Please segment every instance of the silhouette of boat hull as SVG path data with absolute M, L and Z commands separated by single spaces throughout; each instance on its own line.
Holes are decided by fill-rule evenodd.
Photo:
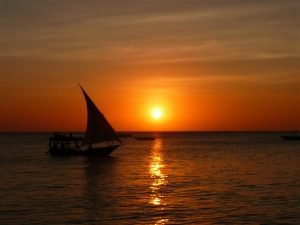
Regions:
M 280 137 L 283 138 L 281 139 L 293 141 L 300 140 L 300 135 L 284 135 Z
M 54 147 L 50 148 L 49 153 L 53 156 L 102 156 L 100 157 L 108 156 L 116 149 L 121 145 L 111 145 L 113 146 L 108 146 L 102 147 L 92 148 L 84 150 L 71 149 L 65 148 L 65 149 L 58 147 Z

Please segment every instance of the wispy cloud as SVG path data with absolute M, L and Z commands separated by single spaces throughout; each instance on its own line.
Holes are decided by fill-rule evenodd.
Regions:
M 29 57 L 71 60 L 77 59 L 92 60 L 135 60 L 141 63 L 186 61 L 195 60 L 222 60 L 264 58 L 300 57 L 299 40 L 300 33 L 297 28 L 300 20 L 297 11 L 300 7 L 299 1 L 227 1 L 225 5 L 224 1 L 186 1 L 182 2 L 166 1 L 126 1 L 122 2 L 96 1 L 85 2 L 81 1 L 53 1 L 9 1 L 1 0 L 1 57 Z

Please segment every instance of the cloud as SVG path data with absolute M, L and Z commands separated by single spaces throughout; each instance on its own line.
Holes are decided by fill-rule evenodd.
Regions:
M 225 5 L 223 1 L 91 1 L 87 3 L 83 1 L 55 1 L 33 1 L 1 0 L 1 57 L 28 57 L 69 60 L 109 60 L 138 61 L 144 63 L 151 63 L 156 61 L 167 62 L 202 60 L 221 60 L 265 58 L 299 57 L 299 32 L 297 28 L 300 20 L 297 11 L 300 5 L 298 1 L 240 1 L 228 0 Z

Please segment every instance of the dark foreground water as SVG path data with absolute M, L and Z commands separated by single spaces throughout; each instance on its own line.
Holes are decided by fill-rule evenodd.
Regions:
M 281 141 L 278 133 L 203 133 L 201 134 L 162 134 L 154 141 L 139 141 L 132 138 L 123 139 L 125 144 L 107 159 L 95 159 L 78 157 L 60 158 L 53 158 L 46 154 L 49 134 L 0 134 L 0 225 L 13 224 L 123 224 L 300 224 L 300 142 Z

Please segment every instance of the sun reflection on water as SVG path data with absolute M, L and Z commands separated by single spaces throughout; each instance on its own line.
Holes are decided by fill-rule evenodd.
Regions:
M 169 220 L 170 219 L 165 219 L 162 218 L 158 219 L 155 223 L 155 225 L 162 225 L 166 224 Z
M 150 160 L 149 165 L 149 173 L 152 179 L 152 183 L 150 187 L 151 191 L 151 194 L 149 203 L 156 206 L 165 205 L 166 205 L 165 196 L 162 194 L 160 192 L 162 186 L 167 184 L 167 177 L 163 172 L 164 164 L 162 146 L 162 140 L 160 139 L 156 139 L 151 150 Z M 162 223 L 157 223 L 160 224 Z

